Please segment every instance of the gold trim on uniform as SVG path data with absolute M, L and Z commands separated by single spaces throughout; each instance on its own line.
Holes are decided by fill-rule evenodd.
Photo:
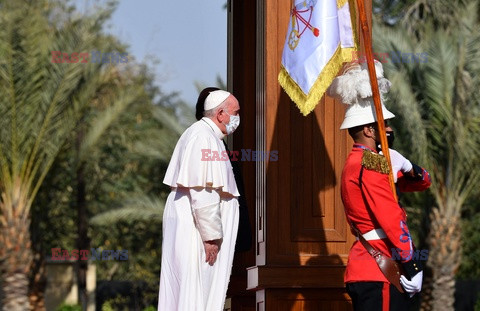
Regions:
M 384 156 L 370 151 L 368 150 L 364 150 L 363 152 L 361 165 L 367 169 L 370 170 L 376 171 L 383 174 L 389 174 L 390 169 L 386 159 Z

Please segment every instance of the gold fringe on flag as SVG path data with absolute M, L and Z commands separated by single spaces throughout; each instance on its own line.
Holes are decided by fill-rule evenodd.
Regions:
M 295 102 L 301 113 L 305 116 L 311 112 L 319 102 L 327 89 L 342 67 L 344 62 L 348 62 L 352 61 L 352 53 L 357 50 L 354 48 L 341 49 L 339 46 L 329 61 L 326 65 L 310 90 L 312 90 L 307 96 L 297 84 L 290 76 L 284 67 L 282 65 L 278 77 L 278 81 L 282 87 L 289 96 L 293 102 Z
M 327 89 L 342 67 L 344 62 L 348 62 L 352 60 L 352 55 L 356 48 L 341 49 L 339 46 L 329 61 L 326 65 L 310 90 L 312 90 L 307 96 L 290 76 L 284 67 L 282 66 L 278 76 L 278 80 L 280 84 L 285 91 L 296 104 L 300 111 L 304 116 L 308 115 L 315 107 L 321 99 L 326 90 Z

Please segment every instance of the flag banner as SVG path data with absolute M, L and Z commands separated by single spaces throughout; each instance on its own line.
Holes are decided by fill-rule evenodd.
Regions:
M 350 62 L 358 47 L 355 28 L 355 14 L 350 14 L 350 8 L 355 8 L 355 4 L 350 0 L 293 0 L 289 25 L 282 56 L 281 70 L 278 77 L 279 83 L 304 116 L 308 115 L 316 106 L 342 66 L 344 62 Z

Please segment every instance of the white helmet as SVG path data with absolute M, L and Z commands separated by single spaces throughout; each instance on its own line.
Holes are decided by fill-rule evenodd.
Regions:
M 359 64 L 357 61 L 347 64 L 343 74 L 335 78 L 327 91 L 328 95 L 340 101 L 347 106 L 345 117 L 340 129 L 346 129 L 361 125 L 369 124 L 376 122 L 376 117 L 368 71 L 366 63 Z M 392 83 L 383 76 L 383 68 L 380 62 L 375 61 L 375 66 L 381 98 L 383 115 L 385 120 L 395 117 L 395 115 L 386 109 L 383 103 L 383 94 L 387 94 Z

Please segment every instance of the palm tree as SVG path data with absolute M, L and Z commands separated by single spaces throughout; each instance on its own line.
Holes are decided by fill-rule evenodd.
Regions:
M 37 193 L 63 144 L 70 135 L 90 103 L 90 99 L 95 98 L 99 86 L 108 78 L 109 72 L 104 64 L 75 62 L 57 63 L 52 62 L 52 51 L 79 52 L 95 50 L 101 23 L 109 13 L 101 10 L 94 16 L 73 18 L 66 13 L 61 16 L 61 8 L 52 2 L 46 0 L 34 1 L 11 1 L 3 1 L 0 16 L 0 106 L 0 270 L 2 282 L 3 299 L 2 304 L 3 310 L 25 310 L 29 309 L 28 294 L 28 274 L 32 258 L 29 227 L 30 223 L 30 209 Z
M 410 31 L 406 31 L 402 23 L 393 27 L 377 26 L 374 30 L 377 51 L 416 53 L 417 59 L 412 55 L 396 62 L 392 58 L 384 66 L 387 75 L 392 82 L 392 97 L 390 102 L 392 109 L 400 114 L 399 130 L 407 136 L 409 149 L 406 154 L 429 170 L 432 176 L 432 184 L 430 191 L 435 206 L 429 207 L 429 226 L 426 241 L 429 247 L 429 258 L 427 264 L 432 273 L 431 286 L 431 299 L 424 309 L 443 310 L 453 310 L 455 285 L 455 274 L 461 261 L 461 229 L 460 224 L 462 208 L 466 200 L 472 196 L 477 189 L 480 181 L 480 159 L 478 147 L 480 142 L 480 75 L 480 34 L 475 30 L 479 27 L 477 1 L 454 1 L 450 3 L 441 0 L 443 6 L 441 13 L 434 1 L 422 1 L 424 12 L 438 13 L 438 19 L 424 17 L 421 23 L 416 23 L 412 17 L 419 8 L 414 6 L 410 11 Z

